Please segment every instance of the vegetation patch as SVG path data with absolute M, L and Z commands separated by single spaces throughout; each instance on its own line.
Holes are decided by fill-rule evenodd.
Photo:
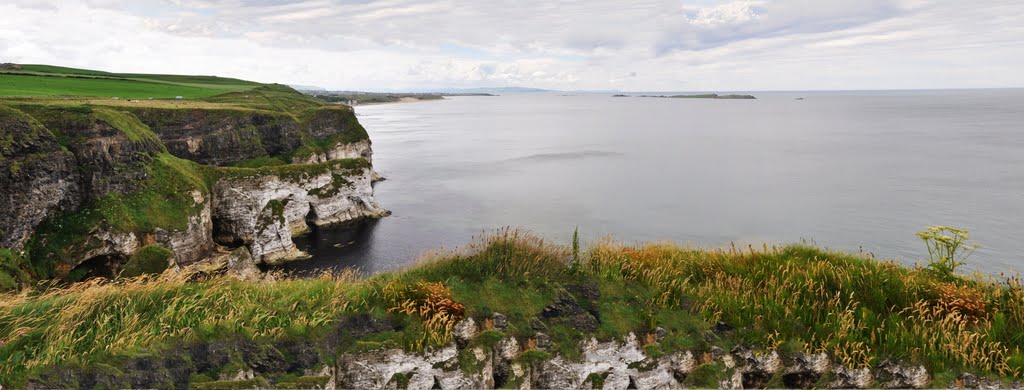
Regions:
M 29 115 L 17 109 L 0 104 L 0 163 L 9 157 L 13 157 L 16 148 L 26 146 L 48 132 L 45 127 Z
M 159 228 L 167 230 L 183 230 L 187 228 L 190 217 L 199 213 L 203 205 L 192 195 L 196 193 L 206 197 L 209 192 L 197 164 L 162 153 L 157 155 L 146 169 L 149 178 L 138 191 L 128 194 L 113 193 L 83 206 L 77 211 L 59 215 L 43 223 L 29 242 L 28 246 L 34 273 L 41 278 L 51 278 L 61 276 L 70 271 L 69 267 L 61 266 L 63 259 L 72 258 L 74 253 L 83 249 L 83 245 L 91 245 L 85 239 L 94 228 L 101 228 L 123 233 L 147 233 Z
M 164 247 L 156 245 L 149 245 L 141 249 L 132 255 L 124 266 L 120 274 L 121 277 L 132 277 L 150 274 L 159 274 L 166 270 L 174 257 L 174 253 Z
M 233 165 L 234 167 L 243 168 L 259 168 L 277 166 L 285 165 L 290 164 L 277 157 L 264 156 L 252 159 L 239 162 Z
M 330 183 L 324 186 L 308 191 L 308 195 L 316 196 L 323 199 L 332 197 L 338 194 L 342 189 L 352 186 L 351 182 L 347 180 L 345 176 L 336 173 L 332 175 L 332 179 Z
M 161 140 L 149 128 L 129 112 L 123 111 L 119 111 L 109 108 L 96 108 L 92 110 L 93 115 L 98 119 L 121 131 L 129 140 L 136 141 L 149 141 L 159 144 Z
M 0 292 L 15 290 L 22 286 L 27 285 L 31 280 L 30 275 L 24 270 L 29 268 L 28 263 L 24 257 L 5 248 L 0 248 Z

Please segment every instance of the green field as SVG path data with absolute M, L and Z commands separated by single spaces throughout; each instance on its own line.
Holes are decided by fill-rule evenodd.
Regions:
M 220 86 L 256 86 L 261 83 L 231 78 L 227 78 L 212 76 L 176 75 L 152 74 L 122 73 L 113 73 L 101 71 L 89 70 L 70 68 L 48 65 L 22 65 L 23 71 L 50 74 L 77 75 L 103 77 L 116 78 L 139 79 L 188 84 L 219 85 Z
M 181 96 L 187 99 L 202 98 L 231 92 L 246 91 L 264 84 L 249 81 L 211 76 L 166 75 L 146 74 L 112 73 L 44 65 L 23 65 L 21 70 L 7 70 L 0 72 L 0 96 L 12 97 L 67 96 L 100 97 L 139 99 L 166 99 Z

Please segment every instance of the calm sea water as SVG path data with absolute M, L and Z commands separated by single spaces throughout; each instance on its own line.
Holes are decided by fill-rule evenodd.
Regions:
M 1024 272 L 1024 90 L 760 93 L 757 100 L 614 98 L 608 95 L 519 94 L 496 97 L 454 97 L 442 101 L 358 107 L 359 119 L 373 138 L 375 166 L 388 180 L 376 185 L 376 198 L 395 215 L 344 229 L 328 229 L 295 240 L 315 258 L 287 266 L 299 270 L 356 267 L 372 272 L 408 265 L 424 250 L 462 245 L 481 233 L 506 226 L 523 228 L 554 240 L 568 242 L 576 225 L 586 241 L 611 235 L 622 241 L 671 240 L 705 247 L 752 243 L 790 243 L 808 239 L 823 247 L 869 252 L 912 265 L 927 254 L 915 232 L 928 225 L 945 224 L 971 229 L 975 240 L 985 247 L 972 256 L 967 269 L 991 273 Z

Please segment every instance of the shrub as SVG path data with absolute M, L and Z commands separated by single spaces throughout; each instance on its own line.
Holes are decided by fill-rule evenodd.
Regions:
M 932 226 L 916 234 L 925 242 L 929 255 L 929 261 L 928 268 L 937 275 L 943 278 L 950 279 L 958 267 L 964 264 L 966 260 L 974 250 L 981 246 L 968 243 L 970 239 L 968 230 L 960 229 L 948 226 Z

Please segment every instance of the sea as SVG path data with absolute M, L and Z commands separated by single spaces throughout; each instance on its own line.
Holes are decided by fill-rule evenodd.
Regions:
M 997 275 L 1024 272 L 1024 89 L 967 90 L 788 92 L 750 92 L 757 100 L 613 97 L 611 93 L 537 93 L 450 97 L 443 100 L 356 107 L 356 114 L 373 141 L 375 169 L 387 179 L 374 185 L 376 199 L 394 214 L 383 219 L 318 230 L 294 241 L 313 258 L 286 264 L 285 270 L 311 273 L 355 267 L 368 274 L 413 265 L 423 254 L 443 248 L 453 249 L 503 228 L 521 229 L 554 242 L 568 243 L 577 228 L 584 244 L 610 238 L 627 243 L 668 241 L 699 248 L 807 243 L 824 248 L 852 251 L 913 266 L 928 258 L 924 243 L 914 233 L 936 224 L 969 229 L 973 241 L 981 245 L 968 259 L 963 271 Z

